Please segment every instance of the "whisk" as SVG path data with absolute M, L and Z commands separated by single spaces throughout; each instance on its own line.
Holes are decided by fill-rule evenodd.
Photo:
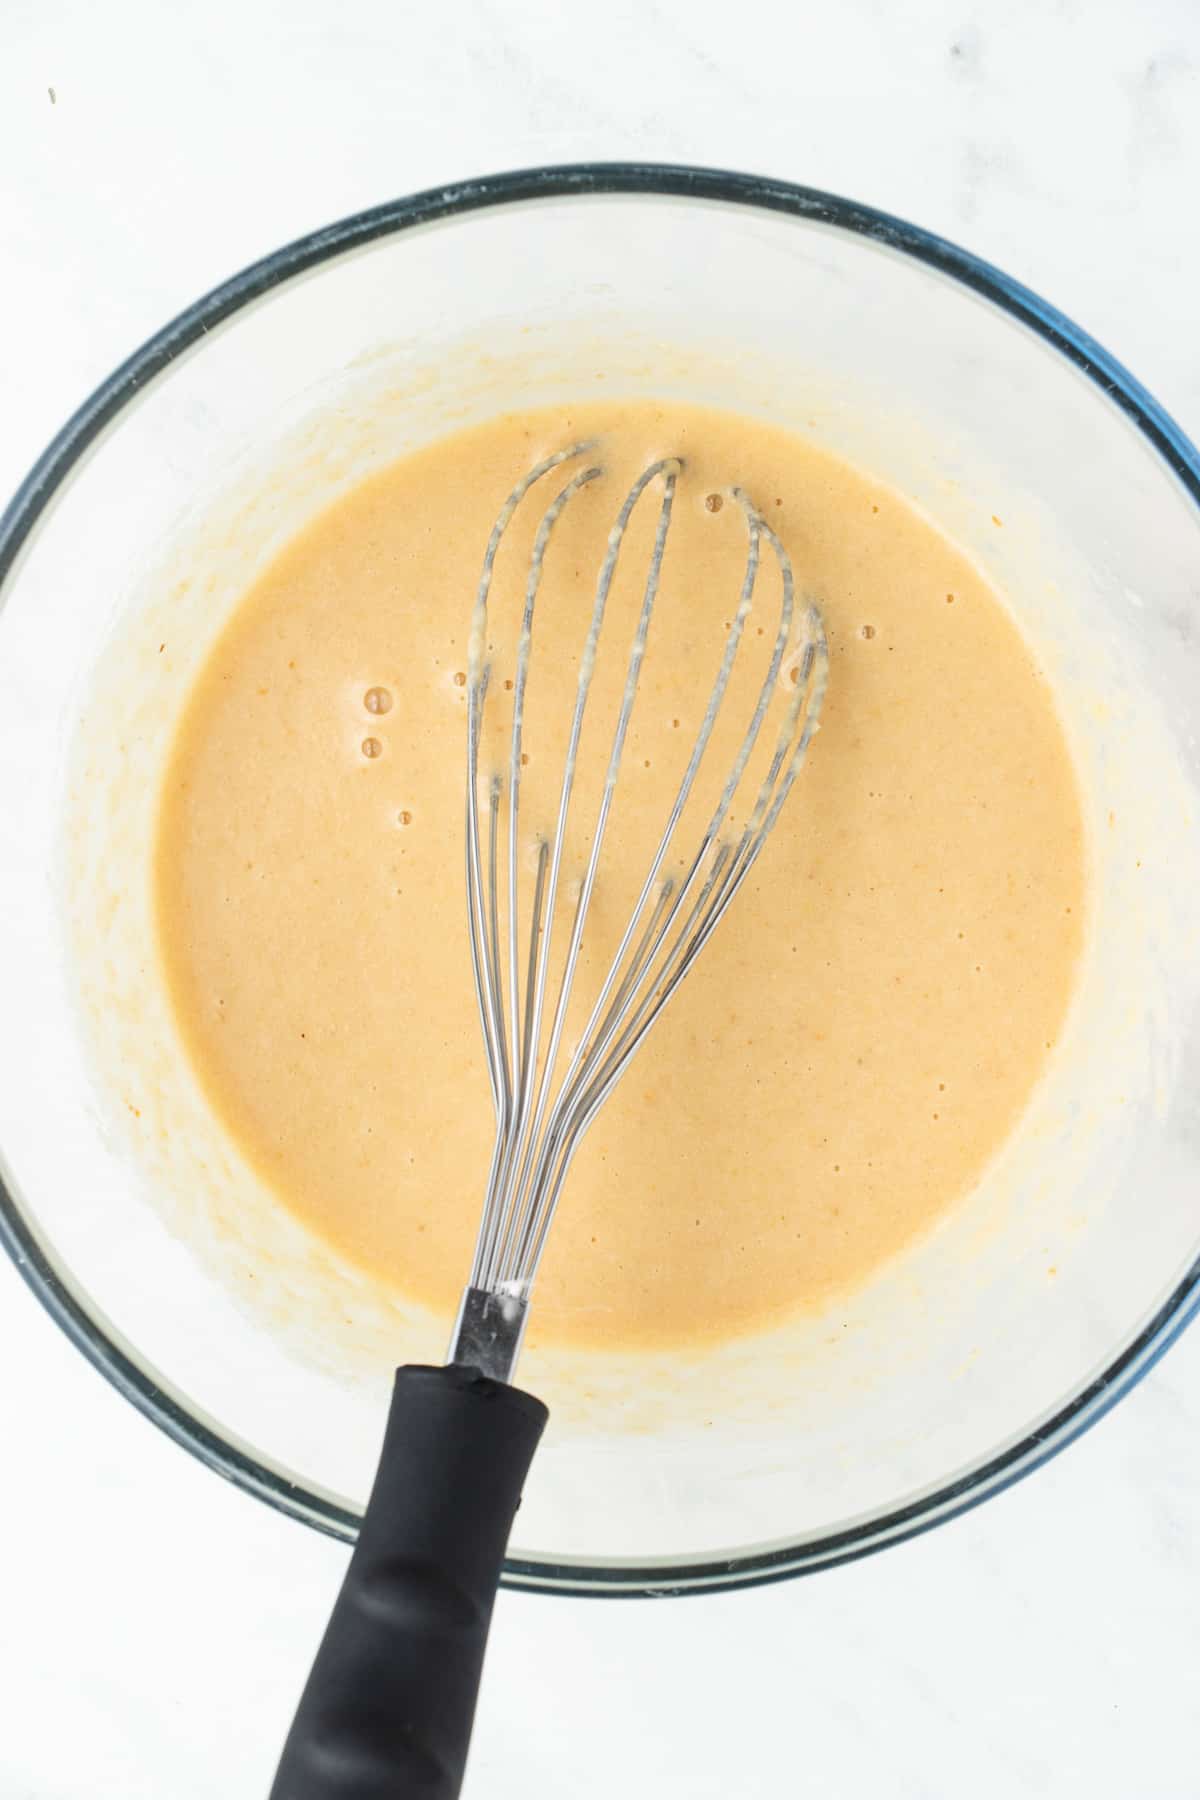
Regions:
M 579 442 L 545 457 L 516 484 L 500 511 L 488 542 L 471 621 L 467 673 L 466 887 L 471 963 L 497 1125 L 477 1239 L 445 1366 L 399 1369 L 381 1460 L 353 1558 L 283 1753 L 271 1800 L 391 1800 L 412 1794 L 451 1800 L 460 1789 L 492 1607 L 511 1524 L 548 1413 L 540 1401 L 512 1386 L 536 1277 L 560 1194 L 583 1136 L 733 902 L 778 820 L 817 727 L 828 674 L 827 643 L 818 606 L 797 600 L 789 553 L 747 493 L 729 488 L 747 530 L 744 575 L 695 739 L 634 903 L 580 1030 L 567 1042 L 568 1015 L 654 617 L 682 461 L 670 455 L 650 463 L 629 487 L 608 534 L 580 659 L 556 814 L 528 835 L 521 812 L 524 729 L 539 596 L 551 534 L 575 496 L 605 473 L 597 445 Z M 569 920 L 558 920 L 581 743 L 614 578 L 635 510 L 647 495 L 658 497 L 657 520 L 600 795 Z M 543 482 L 553 491 L 533 538 L 516 647 L 507 759 L 483 767 L 484 719 L 493 680 L 488 613 L 497 556 L 518 509 Z M 770 651 L 718 797 L 694 841 L 683 842 L 702 765 L 730 689 L 766 552 L 778 565 L 780 600 Z M 553 958 L 557 930 L 566 932 L 561 960 Z

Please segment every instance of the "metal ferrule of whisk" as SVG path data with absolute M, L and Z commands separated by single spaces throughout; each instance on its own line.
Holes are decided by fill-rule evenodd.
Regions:
M 647 467 L 628 490 L 609 533 L 581 658 L 556 819 L 536 841 L 532 876 L 519 877 L 529 838 L 523 839 L 520 810 L 523 723 L 537 604 L 546 550 L 557 520 L 576 494 L 604 472 L 587 443 L 560 450 L 533 467 L 509 494 L 489 538 L 471 624 L 467 681 L 466 881 L 472 966 L 496 1118 L 496 1133 L 470 1281 L 463 1295 L 448 1358 L 511 1381 L 525 1329 L 529 1299 L 563 1182 L 588 1127 L 697 958 L 756 861 L 783 808 L 817 726 L 829 668 L 821 612 L 810 600 L 798 605 L 788 552 L 746 493 L 727 489 L 742 511 L 747 531 L 746 572 L 697 735 L 673 801 L 664 800 L 664 826 L 637 899 L 581 1033 L 571 1048 L 562 1044 L 566 1019 L 659 588 L 682 460 L 666 456 Z M 658 499 L 658 520 L 601 795 L 557 981 L 550 980 L 551 953 L 580 740 L 606 608 L 631 516 L 645 495 Z M 529 560 L 513 687 L 507 768 L 480 775 L 481 732 L 490 679 L 488 605 L 497 551 L 517 509 L 533 488 L 561 468 L 565 475 L 542 515 Z M 753 602 L 764 546 L 779 564 L 781 599 L 770 660 L 715 809 L 694 846 L 680 845 L 680 825 L 728 688 Z M 788 697 L 768 766 L 735 834 L 727 823 L 783 675 Z

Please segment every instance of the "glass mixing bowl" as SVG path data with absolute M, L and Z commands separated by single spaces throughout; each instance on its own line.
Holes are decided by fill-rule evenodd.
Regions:
M 252 571 L 325 499 L 406 446 L 506 405 L 590 394 L 677 394 L 785 421 L 892 482 L 964 544 L 1003 590 L 1057 687 L 1079 766 L 1092 841 L 1093 903 L 1079 994 L 1051 1069 L 1009 1145 L 963 1205 L 862 1291 L 823 1313 L 699 1356 L 529 1357 L 521 1377 L 551 1401 L 556 1421 L 520 1515 L 507 1580 L 558 1592 L 670 1592 L 741 1584 L 827 1566 L 932 1526 L 1032 1470 L 1086 1428 L 1146 1372 L 1200 1302 L 1200 746 L 1200 458 L 1172 421 L 1109 355 L 1029 291 L 944 241 L 855 204 L 791 185 L 680 167 L 598 166 L 503 175 L 387 204 L 279 250 L 207 296 L 142 348 L 85 403 L 34 468 L 0 525 L 0 849 L 4 878 L 0 1233 L 26 1280 L 83 1353 L 151 1419 L 219 1472 L 293 1516 L 349 1539 L 368 1485 L 392 1363 L 438 1354 L 445 1325 L 372 1293 L 253 1193 L 233 1151 L 207 1128 L 157 988 L 145 888 L 156 767 L 191 671 Z

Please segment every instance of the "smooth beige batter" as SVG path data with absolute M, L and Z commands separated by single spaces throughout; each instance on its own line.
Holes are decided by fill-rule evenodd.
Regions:
M 551 821 L 577 661 L 604 537 L 628 480 L 656 454 L 685 456 L 660 603 L 596 905 L 597 947 L 620 926 L 688 750 L 742 578 L 746 528 L 736 502 L 705 503 L 737 482 L 770 517 L 827 620 L 833 665 L 822 730 L 773 840 L 703 958 L 590 1132 L 570 1174 L 534 1299 L 534 1337 L 582 1343 L 660 1343 L 731 1335 L 858 1283 L 966 1191 L 1016 1122 L 1064 1020 L 1079 946 L 1086 884 L 1077 784 L 1049 687 L 1008 614 L 968 560 L 894 494 L 798 439 L 754 421 L 670 404 L 506 417 L 402 461 L 334 506 L 275 560 L 221 635 L 189 702 L 165 779 L 156 872 L 160 944 L 181 1029 L 214 1109 L 287 1206 L 353 1261 L 449 1314 L 467 1273 L 491 1144 L 492 1119 L 466 944 L 462 833 L 467 630 L 483 547 L 502 498 L 524 468 L 554 446 L 595 437 L 610 474 L 571 505 L 552 540 L 536 634 L 523 817 L 530 831 Z M 652 494 L 638 513 L 614 596 L 613 653 L 596 668 L 596 728 L 615 704 L 658 500 Z M 498 638 L 515 614 L 537 510 L 529 510 L 498 567 L 492 606 Z M 751 629 L 771 641 L 779 577 L 765 564 Z M 582 821 L 607 739 L 586 738 Z M 593 993 L 599 948 L 583 971 Z

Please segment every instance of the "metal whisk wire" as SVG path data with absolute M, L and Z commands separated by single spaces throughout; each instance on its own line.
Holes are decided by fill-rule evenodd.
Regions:
M 451 1356 L 509 1380 L 520 1348 L 529 1297 L 563 1182 L 588 1127 L 737 894 L 778 818 L 817 727 L 829 668 L 824 628 L 815 604 L 803 607 L 803 639 L 794 646 L 795 584 L 790 558 L 780 540 L 741 488 L 729 489 L 747 521 L 747 556 L 741 590 L 699 730 L 637 900 L 577 1042 L 558 1073 L 564 1027 L 660 584 L 681 461 L 669 456 L 646 467 L 626 494 L 608 538 L 582 654 L 554 831 L 538 840 L 528 923 L 528 953 L 522 961 L 519 866 L 522 738 L 536 607 L 550 535 L 573 496 L 603 473 L 600 463 L 586 463 L 560 487 L 541 518 L 530 555 L 516 661 L 507 779 L 496 771 L 487 782 L 486 874 L 480 814 L 480 745 L 489 680 L 488 609 L 496 555 L 514 515 L 531 488 L 563 464 L 586 456 L 595 446 L 581 442 L 543 459 L 515 486 L 498 515 L 484 558 L 469 638 L 467 693 L 466 877 L 472 966 L 496 1117 L 496 1131 L 473 1265 L 452 1341 Z M 551 948 L 578 752 L 607 604 L 631 517 L 644 492 L 661 479 L 659 515 L 601 797 L 544 1043 Z M 770 659 L 739 748 L 707 827 L 681 875 L 663 872 L 724 700 L 753 602 L 764 541 L 775 557 L 781 577 L 780 613 Z M 793 687 L 766 772 L 736 843 L 721 835 L 783 673 L 790 646 Z M 500 929 L 501 839 L 506 836 L 506 947 Z M 501 948 L 507 949 L 507 997 Z M 507 792 L 507 833 L 500 825 Z

